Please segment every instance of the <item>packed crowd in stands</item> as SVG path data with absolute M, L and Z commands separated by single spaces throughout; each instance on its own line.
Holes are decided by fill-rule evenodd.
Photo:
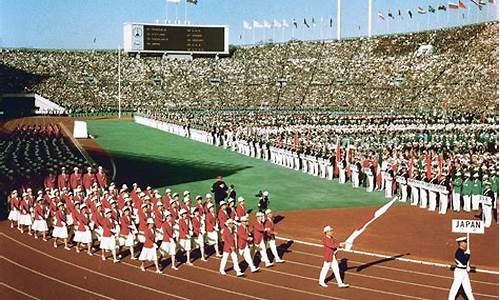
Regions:
M 118 263 L 123 258 L 130 255 L 130 259 L 141 261 L 140 270 L 145 271 L 147 267 L 144 262 L 154 263 L 156 273 L 161 273 L 160 264 L 168 259 L 172 269 L 177 270 L 179 265 L 175 258 L 179 254 L 185 254 L 184 264 L 192 265 L 191 251 L 195 251 L 201 261 L 206 261 L 209 255 L 206 251 L 214 250 L 215 256 L 221 258 L 219 272 L 224 276 L 227 260 L 231 258 L 236 276 L 243 276 L 244 272 L 239 265 L 239 255 L 243 258 L 251 272 L 257 272 L 260 268 L 254 263 L 253 252 L 258 252 L 262 263 L 267 267 L 273 266 L 273 262 L 284 263 L 278 253 L 275 238 L 274 221 L 272 211 L 265 205 L 269 203 L 267 192 L 263 192 L 260 198 L 260 207 L 252 226 L 249 225 L 249 217 L 244 198 L 240 196 L 236 198 L 236 191 L 230 190 L 220 175 L 215 181 L 210 192 L 203 197 L 199 195 L 193 199 L 189 191 L 184 191 L 182 196 L 167 189 L 163 195 L 149 186 L 142 190 L 135 182 L 130 189 L 125 183 L 120 188 L 111 181 L 100 166 L 96 174 L 89 166 L 88 172 L 82 175 L 78 167 L 74 167 L 74 173 L 69 176 L 63 166 L 57 176 L 49 175 L 43 180 L 43 188 L 36 192 L 28 186 L 18 190 L 13 190 L 7 198 L 10 210 L 8 218 L 12 227 L 47 242 L 51 235 L 55 249 L 61 245 L 68 251 L 73 247 L 77 253 L 84 251 L 91 256 L 97 253 L 103 261 L 107 261 L 110 252 L 113 263 Z M 268 256 L 267 249 L 273 256 Z
M 498 23 L 494 22 L 455 28 L 395 36 L 340 41 L 308 42 L 295 42 L 238 48 L 230 57 L 184 60 L 136 55 L 122 55 L 121 101 L 123 110 L 166 108 L 239 108 L 243 107 L 306 108 L 318 108 L 347 111 L 385 111 L 400 112 L 431 111 L 435 108 L 447 107 L 451 110 L 476 113 L 497 113 L 498 85 Z M 14 49 L 4 49 L 0 52 L 1 92 L 33 91 L 60 104 L 70 112 L 100 112 L 117 110 L 118 94 L 118 54 L 112 51 L 57 51 Z M 432 53 L 419 54 L 417 49 L 424 45 L 432 45 Z

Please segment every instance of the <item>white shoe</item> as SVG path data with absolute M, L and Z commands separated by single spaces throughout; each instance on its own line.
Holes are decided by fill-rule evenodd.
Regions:
M 339 286 L 337 287 L 342 288 L 347 288 L 351 285 L 345 283 L 341 283 L 337 285 Z
M 257 267 L 258 268 L 255 268 L 251 269 L 251 272 L 254 273 L 259 271 L 261 269 Z
M 275 262 L 278 263 L 283 263 L 286 261 L 282 259 L 275 259 Z
M 218 272 L 222 275 L 226 275 L 226 273 L 227 272 L 223 271 Z
M 237 272 L 236 275 L 238 277 L 244 276 L 244 273 L 241 272 Z
M 267 263 L 265 263 L 265 267 L 270 267 L 274 265 L 273 263 L 269 262 Z
M 323 282 L 319 282 L 319 285 L 322 287 L 326 288 L 329 286 Z

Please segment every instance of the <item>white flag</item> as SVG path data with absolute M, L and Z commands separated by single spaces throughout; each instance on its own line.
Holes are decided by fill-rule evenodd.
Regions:
M 285 20 L 287 19 L 283 19 L 282 24 L 283 27 L 289 27 L 289 23 Z
M 275 19 L 273 21 L 273 27 L 278 28 L 280 28 L 282 26 L 280 22 Z
M 243 28 L 249 30 L 251 30 L 252 29 L 250 25 L 247 21 L 243 21 Z
M 181 0 L 166 0 L 166 2 L 175 3 L 180 3 Z
M 261 28 L 264 26 L 262 25 L 258 22 L 259 21 L 254 20 L 253 23 L 253 28 Z
M 271 28 L 271 24 L 265 20 L 263 22 L 263 27 L 266 28 Z

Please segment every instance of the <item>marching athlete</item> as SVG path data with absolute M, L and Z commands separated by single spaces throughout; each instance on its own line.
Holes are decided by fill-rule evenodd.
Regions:
M 43 204 L 42 205 L 43 198 L 39 197 L 38 199 L 37 197 L 36 204 L 34 210 L 34 220 L 32 228 L 34 231 L 34 235 L 35 239 L 38 239 L 38 232 L 42 232 L 42 237 L 44 241 L 47 241 L 46 235 L 48 231 L 48 226 L 46 220 L 46 213 Z
M 101 238 L 100 244 L 101 252 L 101 258 L 104 262 L 106 259 L 105 252 L 109 250 L 112 254 L 113 258 L 113 262 L 116 263 L 120 261 L 117 259 L 116 250 L 116 240 L 114 234 L 115 229 L 114 224 L 111 218 L 111 209 L 105 209 L 105 216 L 102 222 L 101 226 L 103 230 L 103 234 Z
M 458 248 L 455 253 L 455 260 L 456 266 L 454 272 L 454 280 L 449 293 L 448 300 L 454 300 L 459 289 L 461 285 L 466 295 L 469 300 L 474 300 L 474 297 L 472 293 L 472 290 L 468 273 L 470 270 L 469 262 L 470 258 L 470 250 L 468 246 L 468 242 L 466 237 L 460 237 L 456 239 L 458 244 Z
M 166 211 L 166 219 L 162 225 L 163 235 L 163 239 L 159 249 L 159 251 L 162 257 L 169 255 L 171 258 L 171 268 L 174 270 L 179 270 L 176 266 L 176 261 L 175 257 L 176 253 L 176 243 L 174 239 L 174 232 L 173 228 L 175 220 L 173 218 L 170 212 Z
M 121 248 L 124 246 L 129 248 L 130 252 L 130 258 L 133 260 L 138 260 L 135 256 L 134 250 L 135 242 L 135 237 L 132 231 L 135 227 L 130 216 L 130 207 L 127 206 L 122 209 L 122 215 L 120 219 L 119 245 L 120 247 L 119 252 L 121 252 Z
M 233 268 L 236 273 L 238 277 L 245 275 L 241 271 L 239 265 L 237 256 L 235 251 L 236 249 L 235 238 L 233 226 L 233 219 L 228 219 L 225 224 L 225 226 L 222 230 L 222 235 L 224 243 L 223 250 L 223 256 L 221 260 L 219 271 L 221 275 L 226 275 L 225 266 L 230 255 L 233 263 Z
M 217 220 L 215 214 L 215 209 L 214 204 L 213 204 L 209 202 L 207 206 L 208 213 L 207 211 L 205 222 L 206 222 L 207 240 L 208 245 L 214 247 L 216 255 L 216 257 L 223 257 L 220 253 L 218 239 L 219 241 Z
M 240 219 L 240 224 L 237 230 L 237 243 L 239 255 L 241 255 L 245 260 L 250 268 L 251 272 L 255 272 L 259 271 L 259 268 L 255 267 L 253 260 L 251 256 L 248 244 L 252 242 L 252 238 L 250 237 L 250 233 L 248 227 L 248 217 L 243 215 Z
M 64 243 L 64 249 L 69 250 L 71 249 L 68 246 L 68 233 L 66 221 L 66 215 L 63 202 L 59 202 L 57 206 L 57 211 L 55 215 L 55 223 L 52 235 L 54 238 L 54 248 L 57 248 L 57 242 L 58 238 L 63 239 Z
M 266 216 L 265 223 L 264 222 L 265 232 L 265 237 L 268 243 L 272 253 L 274 256 L 274 261 L 277 263 L 282 263 L 286 262 L 282 259 L 280 257 L 277 250 L 275 236 L 274 224 L 272 212 L 269 208 L 265 212 Z
M 336 251 L 341 247 L 344 247 L 344 243 L 338 243 L 333 236 L 333 228 L 329 225 L 324 227 L 323 231 L 325 236 L 323 240 L 324 254 L 324 261 L 323 266 L 320 273 L 319 281 L 319 285 L 323 287 L 328 287 L 325 281 L 328 270 L 331 268 L 333 272 L 339 288 L 346 288 L 350 285 L 343 283 L 340 273 L 339 267 L 335 255 Z
M 156 244 L 154 243 L 155 239 L 154 226 L 154 221 L 152 218 L 148 218 L 146 222 L 147 222 L 147 227 L 144 231 L 144 239 L 145 237 L 144 245 L 142 249 L 140 254 L 139 259 L 141 263 L 140 269 L 145 272 L 144 261 L 153 261 L 155 265 L 156 269 L 155 273 L 161 273 L 159 267 L 156 248 L 157 248 Z
M 8 217 L 8 219 L 10 222 L 10 227 L 14 229 L 14 224 L 15 222 L 18 227 L 19 215 L 19 200 L 17 196 L 17 192 L 15 189 L 11 194 L 9 198 L 10 210 Z
M 254 232 L 253 230 L 254 238 L 254 245 L 258 248 L 260 253 L 261 259 L 265 264 L 266 267 L 271 267 L 273 264 L 269 259 L 267 255 L 266 247 L 265 242 L 265 225 L 264 227 L 265 219 L 264 214 L 261 212 L 257 212 L 256 215 L 257 220 L 256 221 L 254 225 Z

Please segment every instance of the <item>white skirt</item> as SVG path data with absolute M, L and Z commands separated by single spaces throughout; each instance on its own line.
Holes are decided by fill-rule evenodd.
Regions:
M 16 223 L 19 219 L 19 211 L 15 210 L 11 210 L 9 213 L 8 218 L 8 220 L 12 221 L 16 221 Z
M 207 232 L 207 242 L 209 245 L 213 245 L 217 244 L 218 240 L 218 233 L 217 231 L 213 231 L 211 232 Z
M 159 229 L 155 230 L 155 242 L 163 240 L 163 230 Z
M 167 242 L 163 241 L 161 245 L 160 246 L 159 251 L 165 254 L 171 255 L 171 256 L 176 254 L 176 245 L 175 243 Z
M 158 259 L 157 256 L 156 245 L 152 245 L 154 246 L 151 248 L 146 248 L 144 247 L 141 252 L 139 258 L 140 261 L 155 261 Z
M 53 231 L 52 236 L 55 238 L 61 238 L 63 239 L 68 238 L 68 232 L 66 227 L 65 226 L 59 227 L 55 226 Z
M 30 214 L 20 214 L 19 219 L 19 223 L 20 225 L 24 225 L 28 226 L 32 225 L 32 219 Z
M 119 244 L 120 246 L 124 246 L 129 247 L 134 246 L 135 242 L 134 234 L 130 233 L 126 236 L 121 236 L 120 234 L 119 240 Z
M 88 229 L 85 230 L 87 231 L 75 231 L 75 235 L 74 236 L 73 241 L 82 243 L 87 244 L 92 242 L 92 234 L 90 230 Z
M 73 218 L 71 214 L 67 214 L 66 217 L 66 221 L 67 225 L 73 225 L 74 223 L 74 222 Z
M 139 231 L 138 235 L 137 236 L 138 240 L 140 243 L 144 243 L 145 242 L 145 238 L 144 233 L 143 231 Z
M 194 237 L 193 236 L 193 241 L 197 247 L 204 247 L 204 235 L 202 234 L 198 235 L 200 236 Z
M 191 249 L 191 240 L 190 238 L 188 239 L 180 239 L 179 242 L 179 246 L 185 250 L 186 251 L 190 251 Z
M 32 229 L 35 231 L 44 232 L 48 231 L 48 226 L 46 221 L 42 219 L 43 220 L 35 220 L 33 223 Z
M 116 247 L 116 240 L 114 236 L 110 236 L 112 237 L 101 237 L 100 245 L 100 249 L 109 250 L 114 250 Z

